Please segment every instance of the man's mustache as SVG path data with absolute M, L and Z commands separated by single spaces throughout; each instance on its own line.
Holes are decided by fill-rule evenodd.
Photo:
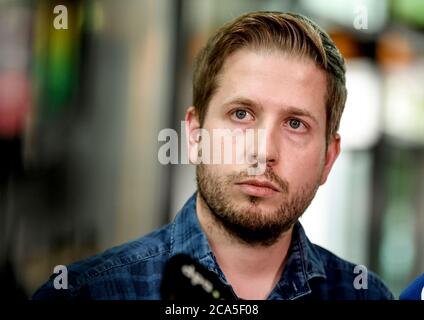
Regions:
M 254 176 L 256 177 L 254 178 L 259 178 L 263 177 L 270 182 L 277 184 L 283 193 L 288 193 L 289 191 L 289 183 L 285 180 L 276 175 L 271 168 L 267 167 L 263 175 Z M 238 173 L 234 173 L 229 175 L 228 178 L 230 182 L 238 182 L 246 178 L 250 178 L 253 176 L 248 174 L 247 170 Z

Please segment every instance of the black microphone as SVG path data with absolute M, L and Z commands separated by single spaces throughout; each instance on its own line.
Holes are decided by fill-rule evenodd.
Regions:
M 230 288 L 220 281 L 215 273 L 205 268 L 189 256 L 184 254 L 179 254 L 170 258 L 165 267 L 161 287 L 161 296 L 163 300 L 195 300 L 199 301 L 224 300 L 235 300 L 235 297 Z
M 424 300 L 424 272 L 422 275 L 417 278 L 410 284 L 408 286 L 401 294 L 399 298 L 401 300 Z

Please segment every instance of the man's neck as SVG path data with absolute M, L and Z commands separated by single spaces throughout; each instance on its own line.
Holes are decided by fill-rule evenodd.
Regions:
M 241 241 L 229 233 L 217 222 L 199 194 L 197 194 L 196 209 L 200 225 L 207 237 L 210 246 L 223 273 L 235 292 L 240 298 L 247 299 L 266 299 L 279 280 L 283 271 L 289 247 L 291 242 L 292 228 L 280 236 L 278 240 L 273 244 L 268 246 L 258 245 L 250 245 Z

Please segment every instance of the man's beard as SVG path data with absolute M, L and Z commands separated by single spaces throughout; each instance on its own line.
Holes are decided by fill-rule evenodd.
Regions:
M 226 176 L 220 176 L 211 172 L 205 164 L 199 164 L 196 169 L 196 175 L 199 195 L 210 211 L 214 220 L 220 225 L 232 236 L 241 241 L 250 245 L 256 245 L 269 246 L 273 244 L 278 240 L 279 236 L 290 229 L 303 213 L 309 205 L 314 197 L 319 186 L 318 180 L 295 194 L 290 194 L 288 182 L 278 177 L 268 166 L 263 176 L 268 180 L 278 185 L 281 191 L 281 201 L 279 206 L 270 212 L 265 212 L 260 206 L 262 199 L 258 197 L 244 195 L 248 200 L 248 205 L 244 205 L 235 203 L 230 194 L 230 188 L 243 179 L 250 177 L 246 172 L 239 172 Z

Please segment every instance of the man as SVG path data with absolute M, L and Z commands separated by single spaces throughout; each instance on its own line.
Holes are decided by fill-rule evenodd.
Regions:
M 212 36 L 197 58 L 193 80 L 193 106 L 187 109 L 186 116 L 190 162 L 198 163 L 196 172 L 198 191 L 187 202 L 172 223 L 142 238 L 70 266 L 67 290 L 54 290 L 54 277 L 35 293 L 34 298 L 143 299 L 161 299 L 160 288 L 166 263 L 173 255 L 186 254 L 214 273 L 235 298 L 246 299 L 392 299 L 392 295 L 385 285 L 373 273 L 368 272 L 365 286 L 355 286 L 354 265 L 311 243 L 298 220 L 310 203 L 320 185 L 324 184 L 340 151 L 340 137 L 337 132 L 346 97 L 344 60 L 328 35 L 308 19 L 295 14 L 271 12 L 257 12 L 244 15 L 225 25 Z M 206 163 L 204 154 L 221 150 L 223 145 L 212 139 L 210 147 L 204 143 L 207 134 L 219 129 L 228 129 L 242 136 L 251 128 L 259 138 L 259 129 L 266 148 L 244 148 L 241 152 L 254 162 Z M 252 168 L 261 169 L 252 175 Z

